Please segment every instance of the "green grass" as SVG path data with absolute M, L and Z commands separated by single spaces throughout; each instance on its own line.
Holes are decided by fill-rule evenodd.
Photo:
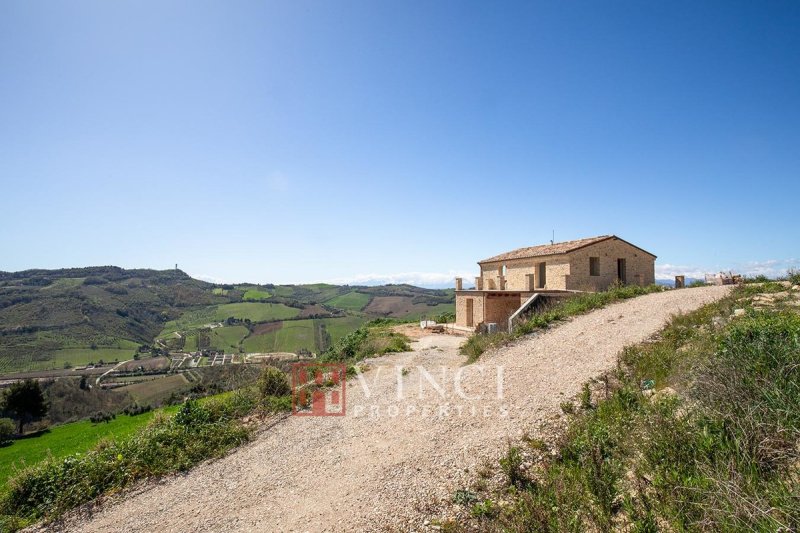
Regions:
M 100 443 L 86 452 L 43 461 L 22 471 L 8 480 L 5 491 L 0 496 L 0 530 L 7 531 L 20 529 L 42 519 L 49 520 L 56 519 L 68 510 L 108 493 L 118 492 L 127 486 L 140 480 L 186 470 L 205 460 L 219 457 L 249 439 L 252 430 L 242 424 L 239 420 L 259 406 L 259 401 L 254 392 L 243 392 L 203 401 L 189 401 L 181 405 L 172 416 L 153 416 L 149 423 L 130 434 Z M 274 404 L 283 407 L 288 403 L 284 397 Z
M 243 296 L 243 299 L 249 301 L 254 301 L 263 300 L 267 299 L 271 297 L 270 293 L 262 290 L 252 289 L 247 289 Z
M 347 317 L 321 319 L 322 323 L 324 323 L 333 343 L 338 341 L 348 334 L 359 328 L 359 327 L 365 323 L 366 319 L 355 316 L 345 316 Z
M 63 278 L 55 280 L 53 283 L 45 287 L 42 287 L 42 290 L 49 291 L 54 291 L 70 289 L 80 287 L 83 283 L 85 278 L 79 278 Z
M 622 529 L 634 531 L 795 531 L 800 527 L 800 384 L 800 317 L 795 310 L 755 310 L 746 300 L 757 293 L 747 285 L 723 300 L 676 318 L 653 340 L 625 349 L 617 371 L 603 378 L 592 394 L 595 400 L 573 408 L 568 429 L 556 442 L 547 459 L 524 471 L 517 465 L 511 473 L 507 471 L 515 452 L 512 446 L 502 465 L 509 479 L 515 478 L 511 501 L 498 517 L 482 521 L 481 530 L 539 531 L 606 531 Z M 651 397 L 641 390 L 643 381 L 655 381 L 656 393 Z M 730 319 L 734 307 L 749 309 L 745 317 Z M 541 453 L 540 441 L 534 452 Z
M 0 447 L 0 482 L 4 487 L 7 480 L 15 471 L 15 467 L 32 466 L 50 457 L 57 459 L 76 453 L 84 452 L 96 445 L 103 438 L 125 438 L 144 426 L 153 416 L 154 410 L 137 416 L 120 415 L 108 423 L 93 424 L 87 420 L 56 426 L 37 436 L 14 441 L 10 446 Z M 178 407 L 169 407 L 162 410 L 167 413 L 174 413 Z
M 405 335 L 392 331 L 391 327 L 394 322 L 386 319 L 379 319 L 365 324 L 337 341 L 322 356 L 322 360 L 329 361 L 338 361 L 355 362 L 372 356 L 390 353 L 409 351 L 410 347 L 408 343 L 409 339 Z
M 212 329 L 210 333 L 210 340 L 211 348 L 217 350 L 223 350 L 228 353 L 238 352 L 239 344 L 249 333 L 248 329 L 243 326 L 225 326 Z
M 445 313 L 455 313 L 455 303 L 443 303 L 431 306 L 426 304 L 422 309 L 420 305 L 412 311 L 398 318 L 405 320 L 411 320 L 415 321 L 424 318 L 430 319 Z
M 283 321 L 281 329 L 260 335 L 252 335 L 245 339 L 242 345 L 245 351 L 249 353 L 289 352 L 296 353 L 303 348 L 316 353 L 321 351 L 318 342 L 316 328 L 323 324 L 333 344 L 362 325 L 366 319 L 355 316 L 347 316 L 338 318 L 312 319 Z
M 254 322 L 259 322 L 275 320 L 281 320 L 295 317 L 300 313 L 299 309 L 280 304 L 260 302 L 243 302 L 210 306 L 184 313 L 180 318 L 167 322 L 158 337 L 162 339 L 170 338 L 175 331 L 184 332 L 195 330 L 211 324 L 223 322 L 230 317 L 243 320 L 248 319 Z
M 174 392 L 180 392 L 189 389 L 190 385 L 183 373 L 177 373 L 151 380 L 122 387 L 116 390 L 123 392 L 127 392 L 135 401 L 141 405 L 157 405 L 161 402 L 163 402 Z
M 328 305 L 341 309 L 353 311 L 361 311 L 369 302 L 371 298 L 369 295 L 354 291 L 352 291 L 345 294 L 337 296 L 325 302 Z
M 185 340 L 183 350 L 189 352 L 193 352 L 198 350 L 198 337 L 197 333 L 187 333 L 185 336 Z
M 216 319 L 222 321 L 229 317 L 241 319 L 248 319 L 254 322 L 260 322 L 274 320 L 281 320 L 295 317 L 300 313 L 299 309 L 280 304 L 270 303 L 264 303 L 247 302 L 243 303 L 238 303 L 226 304 L 218 306 L 214 315 Z
M 303 348 L 312 352 L 316 351 L 314 327 L 315 320 L 311 319 L 284 321 L 281 329 L 261 335 L 248 337 L 243 344 L 245 351 L 250 352 L 291 352 L 296 353 Z
M 106 363 L 132 359 L 137 349 L 125 349 L 98 347 L 97 349 L 85 348 L 72 348 L 57 350 L 46 354 L 47 360 L 17 360 L 15 365 L 8 365 L 4 371 L 30 371 L 39 370 L 62 369 L 67 365 L 74 367 L 83 366 L 91 362 L 96 363 L 102 360 Z

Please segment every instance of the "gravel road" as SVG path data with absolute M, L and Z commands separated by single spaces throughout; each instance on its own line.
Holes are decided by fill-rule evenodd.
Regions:
M 558 415 L 561 402 L 576 395 L 585 381 L 612 368 L 622 347 L 642 341 L 659 330 L 673 314 L 694 310 L 727 294 L 728 287 L 707 287 L 652 294 L 609 306 L 487 354 L 475 365 L 465 366 L 457 351 L 462 338 L 441 335 L 424 337 L 414 342 L 414 352 L 390 355 L 372 360 L 362 382 L 353 378 L 347 385 L 346 417 L 290 417 L 259 435 L 254 441 L 222 459 L 199 466 L 187 474 L 152 483 L 105 506 L 91 516 L 73 517 L 65 523 L 50 526 L 51 531 L 120 532 L 368 531 L 424 529 L 423 520 L 439 517 L 455 490 L 466 486 L 482 463 L 501 454 L 508 440 L 525 434 L 536 435 L 542 422 Z

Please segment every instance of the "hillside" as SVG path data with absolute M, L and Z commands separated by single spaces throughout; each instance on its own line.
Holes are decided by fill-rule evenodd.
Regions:
M 512 440 L 524 435 L 542 439 L 540 423 L 557 419 L 562 413 L 561 403 L 579 393 L 584 382 L 616 367 L 618 355 L 623 348 L 644 341 L 663 327 L 675 314 L 692 311 L 728 295 L 728 287 L 708 287 L 681 291 L 667 291 L 634 298 L 585 315 L 485 355 L 481 362 L 486 371 L 465 364 L 457 348 L 461 338 L 438 335 L 422 338 L 413 344 L 413 352 L 399 353 L 368 361 L 365 377 L 368 390 L 352 379 L 347 391 L 347 417 L 290 417 L 256 436 L 254 442 L 221 459 L 207 462 L 184 475 L 171 477 L 97 509 L 90 517 L 74 515 L 63 526 L 64 531 L 104 531 L 109 530 L 177 532 L 181 531 L 326 530 L 334 523 L 352 531 L 402 530 L 459 530 L 444 520 L 437 524 L 440 509 L 446 518 L 456 494 L 473 494 L 464 490 L 472 480 L 484 474 Z M 399 399 L 396 373 L 387 370 L 402 366 L 408 392 Z M 429 369 L 446 392 L 446 399 L 425 379 L 421 369 Z M 496 366 L 504 368 L 503 396 L 498 398 Z M 308 469 L 308 458 L 314 456 L 317 468 Z M 220 501 L 229 502 L 224 513 L 218 512 Z M 464 370 L 462 382 L 449 381 Z M 336 472 L 336 476 L 319 476 L 319 471 Z M 342 509 L 349 509 L 342 523 Z M 299 489 L 313 485 L 313 491 Z
M 194 279 L 180 270 L 123 269 L 118 267 L 106 266 L 52 270 L 31 270 L 12 273 L 0 271 L 0 374 L 23 371 L 62 369 L 85 364 L 131 359 L 137 351 L 197 350 L 206 349 L 229 353 L 321 351 L 369 319 L 379 317 L 407 319 L 453 311 L 453 291 L 423 289 L 405 285 L 370 287 L 341 286 L 326 284 L 294 285 L 217 285 Z

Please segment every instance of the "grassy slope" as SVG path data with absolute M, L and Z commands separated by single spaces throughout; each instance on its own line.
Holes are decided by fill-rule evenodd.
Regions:
M 319 351 L 315 336 L 315 329 L 320 324 L 324 324 L 333 344 L 359 327 L 366 320 L 356 316 L 348 316 L 339 318 L 314 319 L 283 321 L 281 329 L 260 335 L 250 336 L 242 343 L 246 352 L 296 352 L 302 348 L 315 352 Z
M 253 301 L 264 300 L 270 298 L 271 294 L 266 291 L 255 289 L 247 289 L 243 295 L 243 300 L 249 301 Z
M 215 318 L 220 321 L 230 317 L 241 319 L 248 319 L 255 322 L 293 318 L 299 314 L 300 310 L 280 304 L 268 303 L 242 302 L 244 303 L 232 303 L 219 306 L 216 311 Z
M 0 272 L 0 328 L 5 334 L 0 336 L 0 373 L 39 369 L 60 369 L 67 363 L 77 366 L 99 360 L 123 360 L 130 355 L 115 349 L 134 350 L 141 344 L 152 344 L 155 337 L 161 339 L 169 349 L 197 350 L 198 345 L 193 332 L 208 324 L 221 322 L 230 317 L 258 322 L 291 319 L 299 315 L 303 306 L 311 306 L 315 313 L 321 312 L 320 302 L 328 302 L 347 311 L 349 316 L 325 323 L 333 342 L 355 329 L 364 320 L 355 316 L 373 298 L 391 296 L 397 308 L 388 312 L 394 317 L 411 319 L 453 310 L 453 291 L 422 289 L 406 285 L 393 285 L 374 287 L 355 287 L 320 284 L 281 286 L 266 285 L 218 286 L 193 279 L 179 271 L 126 270 L 114 267 L 90 267 L 52 271 L 38 270 L 15 273 Z M 316 344 L 325 344 L 324 337 L 315 332 L 309 321 L 291 325 L 293 331 L 273 335 L 280 339 L 272 343 L 271 351 L 288 351 L 302 347 L 314 350 Z M 232 352 L 239 340 L 216 335 L 214 345 Z M 256 339 L 248 343 L 261 348 L 270 344 L 268 339 Z M 188 337 L 183 343 L 174 334 L 177 330 Z M 99 349 L 93 353 L 87 352 L 92 344 Z M 269 302 L 245 300 L 269 298 Z M 313 344 L 310 336 L 318 337 Z
M 223 350 L 227 353 L 238 352 L 239 343 L 247 336 L 249 332 L 247 328 L 243 326 L 224 326 L 226 327 L 215 328 L 211 330 L 210 337 L 211 349 Z
M 511 448 L 500 464 L 510 486 L 487 495 L 480 483 L 474 492 L 468 492 L 475 527 L 484 530 L 532 530 L 731 531 L 797 530 L 800 525 L 800 420 L 800 320 L 797 294 L 760 307 L 749 298 L 760 292 L 786 292 L 786 288 L 776 284 L 738 289 L 731 297 L 676 318 L 655 339 L 624 350 L 618 372 L 603 379 L 597 386 L 586 385 L 578 409 L 569 403 L 563 407 L 570 415 L 570 426 L 550 454 L 544 442 L 532 440 Z M 734 308 L 746 308 L 747 316 L 732 318 Z M 523 468 L 525 457 L 544 457 Z M 657 393 L 641 388 L 652 379 Z M 502 509 L 493 502 L 500 498 L 508 503 Z
M 361 311 L 369 302 L 371 298 L 369 295 L 354 291 L 342 294 L 325 302 L 328 305 L 341 309 L 353 311 Z
M 8 446 L 0 448 L 0 485 L 4 485 L 9 476 L 14 472 L 14 466 L 35 464 L 49 457 L 59 458 L 88 450 L 103 438 L 124 438 L 143 426 L 152 418 L 154 411 L 135 416 L 120 415 L 108 423 L 94 424 L 88 421 L 75 422 L 54 427 L 39 436 L 19 440 Z M 178 407 L 169 407 L 164 410 L 172 414 Z

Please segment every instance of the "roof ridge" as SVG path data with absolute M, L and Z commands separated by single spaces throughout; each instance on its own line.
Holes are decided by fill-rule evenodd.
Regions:
M 504 260 L 519 259 L 530 257 L 564 254 L 586 246 L 604 241 L 611 238 L 621 239 L 615 235 L 601 235 L 539 245 L 517 248 L 508 252 L 503 253 L 478 262 L 479 264 Z

